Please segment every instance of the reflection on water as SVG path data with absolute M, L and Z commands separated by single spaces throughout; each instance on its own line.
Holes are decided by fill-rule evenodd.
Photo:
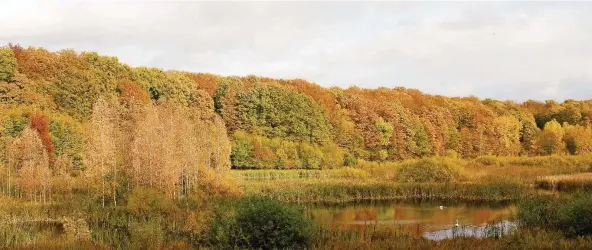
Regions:
M 308 208 L 309 213 L 315 221 L 329 225 L 337 225 L 353 227 L 364 227 L 370 225 L 397 225 L 416 236 L 423 236 L 429 239 L 440 239 L 459 236 L 481 237 L 494 236 L 505 233 L 516 227 L 513 216 L 515 209 L 513 205 L 503 204 L 482 204 L 460 203 L 449 204 L 432 202 L 410 203 L 393 202 L 387 203 L 376 203 L 350 204 L 337 206 L 325 205 L 314 206 Z
M 425 232 L 423 236 L 427 239 L 434 240 L 440 240 L 448 238 L 463 237 L 474 237 L 478 238 L 493 237 L 498 237 L 505 234 L 510 231 L 516 228 L 517 224 L 511 221 L 502 221 L 502 222 L 479 226 L 467 225 L 454 225 L 448 229 L 444 229 L 433 231 Z

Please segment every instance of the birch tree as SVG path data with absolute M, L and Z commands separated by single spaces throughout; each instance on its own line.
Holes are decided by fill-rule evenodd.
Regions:
M 112 175 L 110 186 L 114 204 L 117 205 L 117 171 L 116 152 L 116 112 L 112 99 L 100 98 L 94 105 L 91 120 L 89 144 L 87 148 L 87 160 L 90 169 L 89 173 L 96 179 L 100 180 L 102 206 L 105 207 L 105 199 L 107 187 L 106 178 L 110 171 Z

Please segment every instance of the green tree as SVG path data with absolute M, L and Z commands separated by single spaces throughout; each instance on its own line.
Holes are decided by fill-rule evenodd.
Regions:
M 230 134 L 231 133 L 240 128 L 240 121 L 238 118 L 236 104 L 237 106 L 237 94 L 244 92 L 245 88 L 244 84 L 236 77 L 225 77 L 220 79 L 219 80 L 218 87 L 215 92 L 213 97 L 214 101 L 214 109 L 216 113 L 220 115 L 223 119 L 228 130 Z
M 240 125 L 242 129 L 271 137 L 277 137 L 297 141 L 305 141 L 317 143 L 327 141 L 331 139 L 331 127 L 325 110 L 312 99 L 295 91 L 290 89 L 273 86 L 256 85 L 256 86 L 243 93 L 239 94 L 237 98 L 237 112 Z
M 16 73 L 17 69 L 17 61 L 14 54 L 13 50 L 8 47 L 0 47 L 0 81 L 9 81 L 13 78 Z
M 253 143 L 251 139 L 245 132 L 241 131 L 236 131 L 233 136 L 233 139 L 231 157 L 232 167 L 236 169 L 245 169 L 254 168 L 253 149 Z
M 319 149 L 305 142 L 303 142 L 299 144 L 299 155 L 301 159 L 302 163 L 302 168 L 309 169 L 319 169 L 323 168 L 322 161 L 324 157 L 323 152 Z
M 174 101 L 186 106 L 190 104 L 190 100 L 197 90 L 197 87 L 195 83 L 186 73 L 177 71 L 164 71 L 160 69 L 154 68 L 139 67 L 131 70 L 132 80 L 139 84 L 142 88 L 148 92 L 152 100 L 158 100 L 162 98 L 166 98 Z
M 393 126 L 391 123 L 387 122 L 381 117 L 379 117 L 376 121 L 376 128 L 378 131 L 380 137 L 379 140 L 379 144 L 382 146 L 386 146 L 390 145 L 390 141 L 392 136 L 393 136 Z

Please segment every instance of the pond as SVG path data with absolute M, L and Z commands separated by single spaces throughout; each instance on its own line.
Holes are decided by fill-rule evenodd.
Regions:
M 308 214 L 317 222 L 332 226 L 363 227 L 379 225 L 394 225 L 415 236 L 422 236 L 428 239 L 436 240 L 461 236 L 480 237 L 498 236 L 506 233 L 516 228 L 516 224 L 514 214 L 516 210 L 514 205 L 508 204 L 459 203 L 429 202 L 376 202 L 374 203 L 356 203 L 336 205 L 315 205 L 307 208 Z

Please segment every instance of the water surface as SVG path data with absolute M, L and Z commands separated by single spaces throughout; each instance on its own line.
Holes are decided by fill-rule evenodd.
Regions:
M 374 203 L 354 203 L 342 205 L 316 205 L 308 208 L 308 212 L 315 221 L 328 225 L 336 225 L 350 227 L 363 227 L 381 225 L 394 225 L 413 235 L 435 240 L 460 236 L 479 237 L 495 236 L 506 233 L 516 227 L 514 216 L 515 208 L 512 204 L 493 204 L 426 202 L 376 202 Z

